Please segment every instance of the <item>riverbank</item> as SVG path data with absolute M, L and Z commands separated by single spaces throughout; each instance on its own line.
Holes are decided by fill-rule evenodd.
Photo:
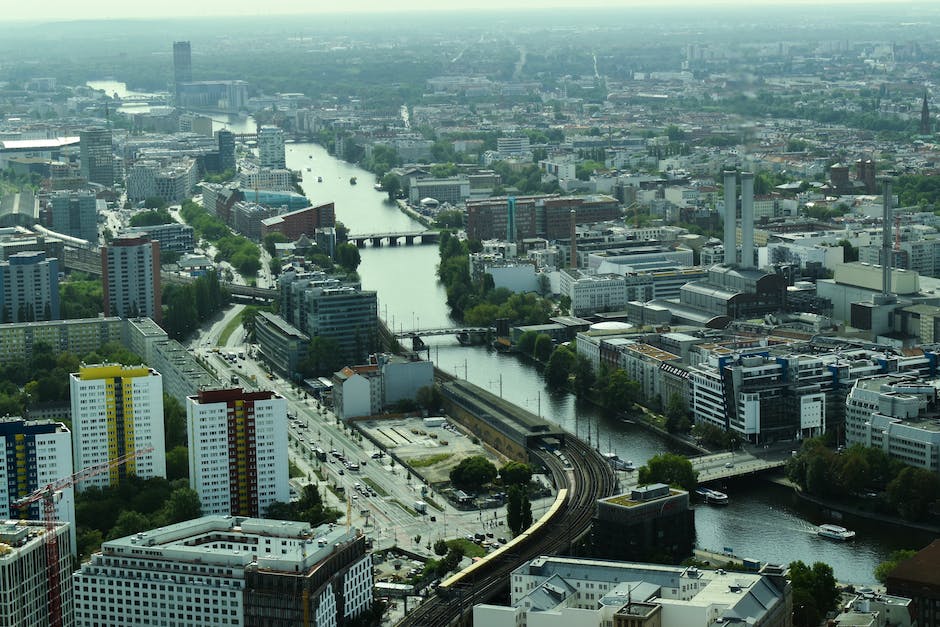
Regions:
M 424 225 L 424 226 L 431 229 L 432 222 L 428 217 L 416 211 L 408 205 L 406 201 L 399 199 L 396 202 L 401 212 Z
M 806 493 L 796 484 L 785 477 L 768 477 L 767 480 L 785 487 L 791 488 L 800 499 L 820 507 L 822 511 L 831 515 L 835 514 L 834 518 L 840 518 L 846 515 L 858 518 L 929 533 L 940 535 L 940 526 L 911 522 L 898 517 L 863 510 L 846 504 L 827 501 Z

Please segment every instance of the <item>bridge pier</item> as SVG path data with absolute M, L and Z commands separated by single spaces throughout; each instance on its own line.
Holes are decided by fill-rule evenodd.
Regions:
M 397 247 L 399 243 L 399 241 L 397 237 L 391 236 L 388 238 L 389 246 L 393 247 Z
M 415 236 L 405 236 L 405 244 L 406 246 L 410 246 L 414 244 L 415 238 L 416 240 Z
M 374 237 L 372 238 L 371 239 L 371 243 L 373 247 L 381 247 L 382 245 L 382 237 Z

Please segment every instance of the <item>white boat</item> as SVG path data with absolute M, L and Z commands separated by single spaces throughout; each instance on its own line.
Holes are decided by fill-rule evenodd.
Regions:
M 840 526 L 831 524 L 824 524 L 819 526 L 817 534 L 821 537 L 842 541 L 846 541 L 854 538 L 856 534 L 855 532 Z
M 608 452 L 603 454 L 605 458 L 614 470 L 625 471 L 635 471 L 636 468 L 632 461 L 627 461 L 621 460 L 617 454 L 612 452 Z
M 729 504 L 729 497 L 725 493 L 713 490 L 704 487 L 700 487 L 695 490 L 695 494 L 705 502 L 714 505 L 725 505 Z

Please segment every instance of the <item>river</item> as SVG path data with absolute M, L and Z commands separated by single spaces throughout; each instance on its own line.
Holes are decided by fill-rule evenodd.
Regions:
M 844 522 L 858 532 L 858 539 L 845 545 L 816 537 L 815 526 L 832 520 L 822 517 L 817 507 L 802 502 L 788 489 L 759 480 L 735 482 L 727 487 L 732 501 L 727 507 L 696 506 L 697 543 L 700 548 L 720 552 L 729 547 L 738 556 L 779 563 L 824 561 L 832 565 L 838 580 L 871 585 L 875 566 L 897 548 L 921 548 L 933 538 L 865 521 Z M 577 400 L 573 395 L 548 392 L 536 367 L 527 360 L 480 347 L 462 347 L 450 335 L 429 339 L 431 359 L 440 367 L 551 420 L 606 451 L 617 452 L 621 458 L 642 465 L 650 456 L 676 448 L 639 427 L 603 416 L 595 407 Z M 445 289 L 436 281 L 437 246 L 399 246 L 361 249 L 360 273 L 364 288 L 378 291 L 380 315 L 396 329 L 449 327 L 455 324 L 447 313 Z M 297 143 L 287 145 L 287 167 L 304 172 L 302 187 L 313 202 L 335 201 L 337 217 L 354 233 L 418 229 L 423 227 L 387 201 L 386 195 L 373 189 L 373 174 L 330 156 L 325 149 L 315 144 Z M 348 184 L 351 176 L 357 176 L 359 185 Z
M 254 133 L 258 130 L 255 120 L 250 116 L 243 116 L 213 112 L 203 114 L 213 119 L 213 132 L 225 128 L 237 134 L 246 133 Z M 126 83 L 114 80 L 97 80 L 86 82 L 86 86 L 98 90 L 102 90 L 109 96 L 116 95 L 121 98 L 133 97 L 146 98 L 158 96 L 164 99 L 168 94 L 157 94 L 132 90 L 127 87 Z M 151 110 L 151 104 L 147 102 L 134 102 L 122 104 L 116 111 L 127 114 L 135 114 L 146 113 Z M 161 103 L 154 106 L 166 106 Z

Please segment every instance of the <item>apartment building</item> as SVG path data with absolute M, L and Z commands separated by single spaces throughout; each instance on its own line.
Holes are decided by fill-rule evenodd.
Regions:
M 50 592 L 50 574 L 45 534 L 50 533 L 43 522 L 0 520 L 0 627 L 14 627 L 50 624 L 50 616 L 53 611 L 53 596 Z M 55 534 L 59 548 L 58 561 L 55 568 L 59 589 L 58 613 L 62 620 L 61 625 L 74 625 L 74 612 L 72 578 L 74 547 L 70 537 L 70 523 L 59 522 L 51 532 Z
M 92 485 L 103 487 L 118 484 L 125 477 L 132 474 L 141 478 L 166 477 L 166 472 L 162 377 L 158 372 L 145 366 L 125 366 L 113 364 L 81 365 L 79 372 L 70 374 L 70 390 L 74 463 L 76 470 L 105 463 L 136 451 L 152 449 L 105 473 L 87 479 L 79 485 L 79 491 Z
M 186 399 L 190 485 L 199 495 L 203 513 L 242 516 L 264 516 L 269 505 L 274 502 L 288 502 L 289 496 L 287 457 L 287 417 L 286 400 L 278 394 L 268 391 L 252 392 L 236 388 L 232 389 L 205 389 Z

